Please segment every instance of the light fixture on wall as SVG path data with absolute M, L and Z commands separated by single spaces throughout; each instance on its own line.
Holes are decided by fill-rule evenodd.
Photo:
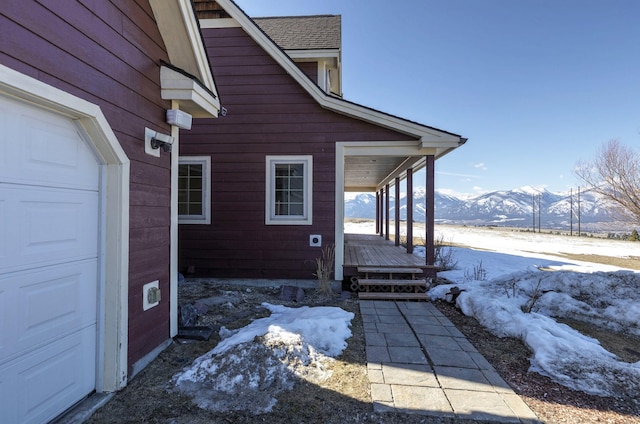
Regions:
M 166 120 L 168 124 L 177 126 L 179 128 L 183 129 L 190 130 L 192 125 L 192 116 L 189 114 L 178 109 L 168 109 L 166 112 Z
M 174 142 L 174 138 L 169 135 L 160 133 L 149 128 L 145 128 L 145 153 L 155 157 L 160 157 L 160 149 L 166 152 L 172 152 L 172 145 Z
M 172 152 L 172 145 L 174 141 L 174 137 L 170 136 L 156 132 L 155 136 L 151 138 L 150 142 L 152 149 L 157 149 L 162 148 L 166 152 Z

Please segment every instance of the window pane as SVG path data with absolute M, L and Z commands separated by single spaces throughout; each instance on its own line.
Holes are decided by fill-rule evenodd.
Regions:
M 287 189 L 289 186 L 289 182 L 288 178 L 281 177 L 277 177 L 275 183 L 276 181 L 276 190 Z
M 289 175 L 292 176 L 303 176 L 304 172 L 304 166 L 301 162 L 297 164 L 291 164 L 290 166 L 290 170 Z
M 192 215 L 199 216 L 203 215 L 203 201 L 204 197 L 203 188 L 203 171 L 204 165 L 199 163 L 193 164 L 183 164 L 179 165 L 178 193 L 179 211 L 179 215 Z
M 189 215 L 201 215 L 202 213 L 202 204 L 200 203 L 190 203 L 189 206 Z
M 304 201 L 304 193 L 301 191 L 291 191 L 289 194 L 289 199 L 288 197 L 289 202 L 294 203 L 303 203 Z
M 304 187 L 304 178 L 298 177 L 292 177 L 289 181 L 289 187 L 293 190 L 297 190 L 302 191 Z
M 291 204 L 289 210 L 289 215 L 294 216 L 303 216 L 304 212 L 304 206 L 301 204 Z

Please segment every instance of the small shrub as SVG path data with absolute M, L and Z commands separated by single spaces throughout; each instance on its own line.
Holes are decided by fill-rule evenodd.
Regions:
M 506 282 L 504 288 L 507 298 L 515 298 L 517 293 L 517 282 L 519 281 L 513 278 Z
M 525 304 L 520 307 L 524 313 L 531 313 L 536 303 L 545 292 L 541 288 L 542 283 L 542 279 L 539 279 L 537 285 L 527 292 L 526 293 L 529 299 Z
M 331 285 L 331 273 L 332 275 L 335 259 L 335 246 L 334 244 L 323 247 L 321 256 L 315 259 L 316 265 L 316 271 L 313 275 L 317 277 L 319 285 L 318 292 L 324 294 L 328 294 L 332 292 Z
M 444 271 L 455 269 L 458 263 L 457 259 L 455 259 L 454 251 L 445 241 L 443 235 L 440 235 L 434 242 L 434 265 L 438 267 L 439 270 Z
M 478 265 L 474 265 L 472 271 L 468 270 L 470 269 L 465 270 L 464 277 L 466 281 L 482 281 L 486 280 L 487 276 L 487 272 L 483 265 L 481 260 Z

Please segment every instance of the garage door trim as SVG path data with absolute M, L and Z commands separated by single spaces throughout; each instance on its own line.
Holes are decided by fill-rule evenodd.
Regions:
M 129 160 L 103 114 L 99 106 L 2 65 L 0 65 L 0 95 L 9 96 L 64 115 L 74 120 L 103 163 L 104 215 L 103 227 L 101 232 L 103 252 L 103 274 L 99 280 L 103 281 L 99 309 L 105 321 L 99 322 L 98 338 L 102 353 L 98 359 L 97 382 L 96 391 L 101 392 L 115 391 L 125 386 L 127 381 L 128 310 L 129 202 Z

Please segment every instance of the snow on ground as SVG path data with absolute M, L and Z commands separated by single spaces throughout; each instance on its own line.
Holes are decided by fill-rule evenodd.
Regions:
M 428 292 L 432 299 L 448 299 L 447 293 L 454 285 L 464 290 L 455 302 L 465 315 L 472 316 L 493 333 L 501 337 L 514 337 L 522 339 L 533 352 L 530 370 L 547 376 L 565 386 L 592 394 L 636 399 L 640 394 L 640 363 L 626 363 L 602 347 L 597 340 L 583 335 L 564 324 L 558 323 L 554 318 L 567 317 L 592 323 L 616 331 L 640 336 L 640 273 L 611 266 L 567 259 L 561 254 L 593 254 L 615 257 L 640 257 L 640 243 L 604 239 L 515 232 L 502 229 L 446 226 L 436 226 L 436 238 L 470 248 L 450 248 L 456 268 L 438 274 L 455 283 L 434 287 Z M 373 223 L 350 223 L 345 226 L 346 232 L 375 234 Z M 415 253 L 424 257 L 424 248 L 416 248 Z M 416 227 L 415 236 L 421 235 Z
M 213 350 L 196 359 L 192 365 L 174 376 L 172 380 L 173 389 L 193 397 L 199 407 L 216 411 L 245 410 L 258 414 L 271 411 L 276 402 L 275 396 L 282 391 L 292 389 L 296 377 L 315 382 L 323 381 L 331 376 L 326 364 L 339 355 L 347 346 L 346 341 L 352 334 L 349 328 L 354 315 L 336 307 L 309 307 L 291 308 L 266 303 L 262 305 L 272 313 L 269 317 L 256 320 L 245 327 L 234 331 L 223 328 L 220 332 L 222 340 Z
M 501 337 L 518 337 L 533 351 L 530 370 L 540 373 L 565 386 L 591 394 L 629 398 L 640 397 L 640 363 L 625 363 L 603 348 L 597 340 L 583 335 L 564 324 L 559 323 L 553 318 L 566 317 L 593 323 L 602 327 L 629 334 L 640 335 L 640 273 L 611 266 L 565 259 L 552 253 L 571 253 L 626 257 L 640 255 L 638 244 L 601 239 L 572 238 L 548 235 L 519 233 L 467 228 L 440 228 L 446 240 L 489 250 L 476 250 L 472 248 L 451 248 L 457 264 L 455 269 L 438 274 L 455 283 L 435 287 L 428 292 L 432 298 L 447 299 L 447 293 L 453 285 L 464 290 L 456 302 L 465 315 L 472 316 L 493 333 Z M 419 249 L 417 254 L 424 255 L 424 250 Z
M 547 376 L 568 387 L 598 395 L 634 398 L 640 397 L 640 363 L 626 363 L 601 347 L 598 341 L 557 322 L 553 317 L 569 317 L 590 322 L 617 331 L 640 335 L 640 273 L 609 266 L 566 259 L 553 254 L 572 253 L 624 257 L 640 257 L 640 244 L 601 239 L 563 237 L 475 228 L 438 226 L 436 231 L 446 241 L 473 247 L 451 248 L 457 267 L 439 274 L 455 283 L 435 287 L 429 291 L 430 297 L 443 299 L 454 284 L 465 291 L 456 300 L 462 312 L 475 318 L 496 335 L 521 338 L 532 349 L 531 370 Z M 280 391 L 292 389 L 296 377 L 318 382 L 330 377 L 325 365 L 346 348 L 353 314 L 336 307 L 294 308 L 264 304 L 271 312 L 271 316 L 257 320 L 237 331 L 221 330 L 222 340 L 215 349 L 202 356 L 172 380 L 173 389 L 191 396 L 200 407 L 219 411 L 248 410 L 256 414 L 270 411 L 276 403 L 275 397 Z M 373 223 L 349 223 L 344 230 L 355 233 L 374 233 Z M 417 248 L 415 254 L 424 256 L 424 249 Z

